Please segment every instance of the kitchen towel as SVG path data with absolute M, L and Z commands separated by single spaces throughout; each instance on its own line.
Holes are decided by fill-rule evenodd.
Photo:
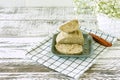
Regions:
M 69 57 L 60 57 L 56 55 L 55 55 L 51 52 L 52 38 L 53 37 L 49 37 L 47 38 L 42 42 L 41 42 L 26 53 L 26 56 L 31 59 L 38 63 L 50 68 L 61 73 L 73 78 L 76 80 L 78 80 L 83 73 L 93 65 L 97 58 L 98 58 L 99 54 L 103 53 L 106 49 L 107 51 L 107 47 L 101 45 L 95 42 L 93 42 L 93 54 L 88 57 L 84 57 L 80 58 L 79 57 L 75 58 Z M 95 34 L 99 36 L 112 43 L 114 43 L 116 40 L 116 38 L 112 36 L 99 31 L 96 31 L 88 29 L 84 27 L 81 27 L 80 29 L 89 33 L 90 32 Z

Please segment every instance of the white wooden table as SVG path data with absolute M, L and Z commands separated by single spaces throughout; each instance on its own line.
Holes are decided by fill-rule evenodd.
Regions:
M 54 71 L 27 58 L 26 58 L 25 54 L 27 50 L 28 50 L 39 43 L 40 41 L 44 40 L 47 35 L 49 35 L 49 33 L 54 33 L 55 31 L 58 27 L 58 25 L 70 19 L 75 18 L 74 14 L 68 11 L 70 10 L 66 8 L 62 8 L 60 9 L 67 12 L 63 14 L 61 14 L 58 12 L 59 10 L 53 7 L 54 8 L 48 9 L 49 8 L 44 8 L 45 12 L 46 10 L 47 12 L 42 13 L 43 8 L 0 8 L 0 80 L 70 80 L 70 78 L 64 75 Z M 80 80 L 119 80 L 120 78 L 120 52 L 120 42 L 119 40 L 103 54 L 101 54 L 99 58 L 95 64 L 81 76 Z M 91 15 L 84 15 L 84 20 L 80 15 L 79 17 L 81 24 L 82 25 L 88 27 L 92 29 L 96 29 L 96 20 L 94 16 L 91 17 Z M 65 15 L 63 16 L 57 16 L 59 15 Z M 48 16 L 51 15 L 53 16 Z M 89 22 L 89 27 L 88 25 Z

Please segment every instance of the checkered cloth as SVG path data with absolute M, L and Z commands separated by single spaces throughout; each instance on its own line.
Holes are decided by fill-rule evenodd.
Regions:
M 88 57 L 84 57 L 80 58 L 79 57 L 75 58 L 69 57 L 60 57 L 55 55 L 51 52 L 52 38 L 53 37 L 48 37 L 47 39 L 42 42 L 40 42 L 40 44 L 33 48 L 29 51 L 28 52 L 26 55 L 26 56 L 39 63 L 43 65 L 59 72 L 73 78 L 77 80 L 91 65 L 92 67 L 92 65 L 95 61 L 96 59 L 99 55 L 100 54 L 105 50 L 107 49 L 107 48 L 95 42 L 93 44 L 94 51 L 93 51 L 94 53 Z M 81 28 L 81 30 L 85 31 L 89 33 L 89 32 L 94 33 L 99 36 L 109 41 L 109 42 L 113 42 L 112 43 L 116 41 L 116 38 L 107 34 L 101 33 L 103 32 L 95 31 L 85 28 Z

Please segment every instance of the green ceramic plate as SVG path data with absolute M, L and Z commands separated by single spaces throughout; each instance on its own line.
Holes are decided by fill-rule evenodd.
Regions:
M 84 39 L 83 52 L 81 54 L 71 55 L 67 54 L 63 54 L 57 51 L 55 47 L 56 42 L 56 38 L 58 34 L 55 34 L 53 37 L 52 46 L 52 50 L 53 54 L 54 54 L 61 57 L 86 57 L 90 56 L 93 52 L 93 48 L 92 44 L 93 40 L 91 36 L 88 34 L 84 32 L 83 33 Z

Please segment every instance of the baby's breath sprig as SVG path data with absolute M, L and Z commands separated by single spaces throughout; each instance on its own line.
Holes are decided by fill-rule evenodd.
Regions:
M 77 8 L 76 11 L 78 14 L 83 13 L 83 14 L 91 12 L 94 13 L 102 13 L 107 15 L 111 17 L 118 18 L 120 19 L 120 0 L 73 0 L 76 8 Z
M 93 13 L 94 9 L 94 6 L 93 5 L 95 4 L 93 0 L 73 0 L 73 2 L 74 2 L 77 14 L 82 14 Z
M 101 0 L 97 1 L 97 12 L 106 14 L 107 15 L 111 17 L 120 18 L 120 0 Z

